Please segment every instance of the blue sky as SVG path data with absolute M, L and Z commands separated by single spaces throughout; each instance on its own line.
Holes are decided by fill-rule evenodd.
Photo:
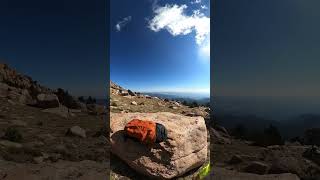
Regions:
M 157 1 L 145 0 L 138 1 L 124 0 L 119 0 L 115 1 L 111 1 L 110 26 L 110 72 L 111 80 L 124 87 L 137 91 L 162 92 L 186 92 L 209 93 L 210 87 L 210 7 L 209 0 L 177 1 L 169 1 L 161 0 Z
M 66 1 L 62 0 L 49 1 L 35 0 L 30 1 L 20 0 L 2 0 L 0 3 L 0 61 L 8 64 L 19 72 L 30 76 L 35 80 L 44 85 L 55 89 L 60 87 L 66 89 L 74 95 L 95 96 L 99 97 L 106 96 L 107 72 L 106 40 L 108 36 L 106 33 L 106 6 L 104 1 L 96 0 L 70 0 Z
M 212 50 L 214 59 L 212 84 L 213 90 L 213 94 L 219 96 L 225 95 L 226 96 L 319 96 L 320 88 L 319 79 L 320 75 L 319 66 L 320 48 L 319 44 L 320 40 L 320 25 L 319 21 L 320 13 L 319 9 L 320 1 L 316 0 L 310 0 L 306 1 L 296 0 L 220 0 L 215 1 L 213 15 L 213 35 Z

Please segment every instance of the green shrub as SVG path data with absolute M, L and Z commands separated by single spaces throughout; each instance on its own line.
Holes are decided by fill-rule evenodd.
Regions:
M 282 138 L 280 133 L 278 129 L 274 126 L 273 125 L 269 125 L 269 127 L 265 128 L 264 132 L 265 138 L 265 143 L 267 146 L 272 145 L 283 145 L 284 143 L 283 138 Z
M 10 141 L 17 142 L 21 142 L 22 138 L 22 136 L 20 132 L 18 131 L 19 130 L 13 127 L 8 127 L 10 128 L 7 128 L 5 132 L 4 139 L 6 139 Z
M 83 103 L 87 102 L 86 101 L 84 97 L 82 96 L 81 96 L 77 98 L 79 99 L 78 100 Z
M 199 107 L 198 103 L 195 101 L 194 101 L 190 104 L 189 108 L 190 106 L 190 108 Z
M 81 108 L 80 107 L 80 106 L 78 102 L 68 93 L 70 92 L 63 90 L 65 89 L 60 88 L 59 87 L 55 93 L 56 94 L 58 98 L 60 103 L 68 108 L 75 109 Z

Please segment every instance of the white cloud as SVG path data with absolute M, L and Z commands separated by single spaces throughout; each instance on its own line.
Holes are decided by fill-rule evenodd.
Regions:
M 192 4 L 197 4 L 201 3 L 201 0 L 195 0 L 190 3 Z
M 204 9 L 208 9 L 208 7 L 204 5 L 201 5 L 201 8 Z
M 116 24 L 115 27 L 118 32 L 122 30 L 121 29 L 131 21 L 132 17 L 130 16 L 124 18 Z
M 210 43 L 208 40 L 207 42 L 203 44 L 200 48 L 200 52 L 202 52 L 199 54 L 206 56 L 204 57 L 209 57 L 210 59 Z
M 195 33 L 195 39 L 197 44 L 201 49 L 204 47 L 208 48 L 208 41 L 210 43 L 210 18 L 201 13 L 200 10 L 194 10 L 192 15 L 188 16 L 184 12 L 188 5 L 182 5 L 180 6 L 175 4 L 173 5 L 168 5 L 168 4 L 163 7 L 159 7 L 154 10 L 155 15 L 149 22 L 149 28 L 153 31 L 157 32 L 163 29 L 165 29 L 174 36 L 181 35 L 186 35 L 194 31 Z M 210 53 L 210 50 L 203 52 Z

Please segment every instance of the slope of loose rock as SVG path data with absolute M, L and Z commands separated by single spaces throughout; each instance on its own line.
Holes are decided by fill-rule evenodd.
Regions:
M 79 161 L 81 162 L 60 161 L 53 163 L 43 163 L 39 164 L 27 163 L 12 163 L 14 162 L 0 160 L 0 175 L 1 179 L 18 180 L 23 180 L 21 179 L 30 180 L 42 180 L 46 179 L 55 180 L 107 180 L 109 179 L 109 173 L 105 168 L 109 166 L 108 163 L 98 163 L 94 161 L 87 160 Z
M 125 114 L 133 112 L 147 113 L 168 112 L 180 115 L 194 117 L 201 116 L 206 120 L 211 139 L 210 140 L 210 160 L 214 166 L 213 172 L 215 173 L 207 178 L 211 179 L 223 179 L 240 180 L 249 179 L 265 180 L 277 179 L 281 180 L 312 179 L 320 179 L 320 168 L 318 164 L 319 156 L 318 150 L 309 151 L 311 147 L 299 144 L 287 144 L 279 146 L 262 147 L 256 146 L 252 142 L 236 139 L 228 134 L 225 128 L 217 126 L 210 122 L 209 115 L 210 109 L 205 107 L 198 107 L 192 108 L 185 106 L 178 102 L 172 101 L 150 96 L 135 92 L 130 94 L 128 89 L 125 89 L 112 82 L 110 98 L 110 111 L 114 113 Z M 114 179 L 146 179 L 147 177 L 137 175 L 130 167 L 118 162 L 122 160 L 114 160 L 116 166 L 121 166 L 121 168 L 116 167 L 116 171 L 111 170 Z M 316 131 L 312 131 L 312 136 L 311 140 L 317 142 L 317 136 Z M 246 171 L 253 173 L 246 173 Z M 308 139 L 310 140 L 309 134 Z
M 221 143 L 213 139 L 211 141 L 211 161 L 215 166 L 238 172 L 242 172 L 246 171 L 252 172 L 256 171 L 254 169 L 248 170 L 250 164 L 254 162 L 258 162 L 263 163 L 266 167 L 267 171 L 264 172 L 264 174 L 273 174 L 290 173 L 295 174 L 299 177 L 305 179 L 320 178 L 320 169 L 318 165 L 314 162 L 308 159 L 303 157 L 304 153 L 308 150 L 309 147 L 300 145 L 299 146 L 291 145 L 275 146 L 265 147 L 253 146 L 252 143 L 237 139 L 233 139 L 230 136 L 231 143 Z
M 140 173 L 159 178 L 165 178 L 167 179 L 183 175 L 185 173 L 194 168 L 199 167 L 206 161 L 207 155 L 207 135 L 206 126 L 203 117 L 188 117 L 171 113 L 164 113 L 111 113 L 110 117 L 111 139 L 111 149 L 113 153 L 117 155 L 123 160 Z M 168 131 L 168 141 L 160 143 L 151 148 L 143 145 L 130 139 L 124 139 L 123 129 L 126 123 L 133 118 L 148 119 L 165 125 Z
M 222 168 L 217 167 L 213 167 L 212 171 L 210 175 L 207 179 L 220 180 L 300 180 L 300 179 L 297 175 L 289 173 L 279 174 L 260 175 L 247 173 L 243 173 L 229 170 Z
M 78 113 L 77 116 L 65 118 L 55 114 L 44 112 L 38 108 L 21 105 L 11 105 L 6 98 L 0 98 L 0 159 L 7 163 L 12 164 L 12 166 L 5 166 L 0 161 L 0 173 L 6 173 L 10 179 L 21 179 L 21 177 L 12 175 L 17 167 L 20 173 L 24 172 L 26 177 L 30 177 L 30 179 L 44 179 L 40 177 L 47 177 L 55 178 L 49 171 L 58 171 L 64 174 L 71 173 L 77 168 L 76 164 L 86 160 L 88 160 L 96 162 L 88 165 L 88 171 L 84 171 L 79 177 L 89 177 L 95 179 L 95 175 L 99 174 L 97 169 L 95 169 L 96 165 L 101 168 L 101 175 L 105 173 L 109 169 L 104 164 L 109 161 L 108 138 L 100 132 L 104 124 L 103 116 L 95 116 L 84 113 Z M 13 142 L 6 139 L 2 139 L 4 132 L 10 127 L 16 129 L 22 136 L 21 142 Z M 80 126 L 85 130 L 87 137 L 83 138 L 72 136 L 67 136 L 66 133 L 72 126 Z M 36 166 L 40 172 L 34 174 L 31 167 Z M 61 169 L 71 163 L 75 168 Z M 70 175 L 70 179 L 78 179 L 75 175 Z M 66 161 L 62 163 L 53 164 L 60 161 Z M 67 179 L 67 177 L 63 177 L 58 179 Z M 9 169 L 5 167 L 12 167 Z M 83 171 L 77 170 L 81 173 Z M 96 177 L 102 177 L 99 175 Z

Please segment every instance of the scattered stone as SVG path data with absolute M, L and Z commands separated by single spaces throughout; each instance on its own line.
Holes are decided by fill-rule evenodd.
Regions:
M 289 173 L 281 174 L 276 174 L 260 175 L 248 173 L 239 172 L 232 170 L 228 170 L 224 168 L 217 167 L 213 167 L 208 179 L 221 180 L 300 180 L 300 179 L 297 175 Z
M 16 103 L 10 99 L 8 99 L 8 103 L 12 105 L 16 105 Z
M 174 106 L 170 106 L 168 107 L 175 110 L 179 108 L 175 106 Z
M 41 157 L 34 157 L 33 160 L 35 163 L 40 164 L 44 161 L 44 158 L 40 156 Z
M 27 125 L 27 123 L 23 121 L 19 120 L 12 120 L 11 123 L 13 126 L 19 126 L 26 127 Z
M 208 113 L 197 108 L 192 111 L 195 113 L 195 116 L 201 116 L 205 118 L 208 117 L 209 114 Z
M 120 107 L 112 106 L 111 105 L 110 109 L 115 109 L 113 110 L 120 109 Z
M 16 143 L 11 141 L 5 140 L 1 140 L 0 142 L 0 146 L 2 146 L 8 148 L 18 148 L 16 149 L 21 148 L 23 147 L 20 143 Z
M 69 112 L 72 113 L 81 113 L 82 112 L 81 109 L 69 109 Z
M 63 155 L 56 153 L 51 153 L 49 154 L 48 155 L 48 159 L 52 162 L 56 162 L 63 157 L 61 156 Z
M 118 106 L 118 104 L 114 101 L 112 101 L 110 105 L 111 106 Z
M 123 92 L 119 95 L 124 96 L 129 96 L 129 93 L 127 92 Z
M 293 157 L 289 156 L 290 157 L 275 157 L 273 161 L 272 162 L 271 168 L 270 168 L 268 173 L 271 174 L 275 174 L 286 173 L 288 172 L 296 174 L 301 175 L 305 173 L 303 169 L 303 165 L 304 166 L 301 162 L 300 163 L 297 157 Z M 307 168 L 311 170 L 311 166 Z
M 56 138 L 50 134 L 42 134 L 38 136 L 40 140 L 44 141 L 45 142 L 55 140 Z
M 94 115 L 102 115 L 106 114 L 106 108 L 104 106 L 96 104 L 87 104 L 87 110 L 89 114 Z
M 110 129 L 111 151 L 118 156 L 134 169 L 139 172 L 154 178 L 169 179 L 182 175 L 190 170 L 201 166 L 206 161 L 207 157 L 208 144 L 207 141 L 207 132 L 205 122 L 202 117 L 188 117 L 166 112 L 162 112 L 160 113 L 129 113 L 123 114 L 115 113 L 111 113 L 110 118 Z M 168 141 L 160 143 L 150 148 L 130 139 L 125 140 L 124 138 L 123 129 L 125 124 L 133 118 L 148 119 L 162 124 L 168 129 Z
M 62 144 L 60 144 L 55 147 L 55 152 L 59 153 L 64 154 L 67 152 L 67 148 Z
M 309 148 L 303 153 L 303 157 L 304 157 L 311 160 L 312 161 L 319 165 L 320 165 L 320 149 L 318 147 L 314 146 Z
M 130 90 L 128 90 L 128 94 L 131 96 L 134 96 L 137 95 Z
M 77 145 L 73 143 L 70 143 L 66 145 L 66 147 L 71 149 L 74 148 L 75 149 L 79 147 Z
M 270 145 L 272 146 L 267 146 L 268 149 L 273 150 L 281 150 L 282 148 L 282 146 L 276 145 Z
M 61 105 L 61 106 L 55 108 L 51 108 L 42 110 L 42 112 L 50 113 L 59 115 L 60 116 L 66 118 L 68 118 L 69 114 L 71 116 L 72 113 L 70 113 L 67 107 Z
M 216 126 L 213 128 L 220 132 L 224 133 L 224 134 L 229 136 L 229 134 L 227 130 L 225 130 L 227 129 L 221 126 Z
M 81 127 L 78 126 L 74 126 L 72 127 L 67 131 L 67 135 L 72 135 L 82 137 L 82 138 L 86 138 L 86 131 L 81 128 Z
M 171 102 L 176 106 L 180 107 L 181 105 L 181 104 L 175 101 Z
M 195 113 L 191 112 L 185 112 L 182 114 L 186 114 L 184 115 L 191 117 L 195 117 L 197 115 Z
M 268 165 L 261 162 L 255 161 L 253 162 L 251 162 L 248 166 L 243 169 L 244 172 L 252 173 L 256 174 L 260 174 L 261 175 L 266 174 L 269 169 L 269 166 Z
M 4 97 L 4 98 L 8 96 L 8 92 L 9 86 L 7 84 L 0 82 L 0 97 Z
M 48 159 L 49 157 L 50 156 L 46 153 L 43 152 L 41 153 L 44 160 Z
M 132 101 L 131 104 L 134 105 L 138 105 L 136 101 Z
M 80 105 L 81 112 L 87 112 L 87 105 L 85 103 L 79 102 L 79 107 Z
M 210 128 L 211 133 L 212 137 L 211 137 L 215 143 L 220 144 L 231 144 L 231 140 L 229 138 L 225 137 L 222 136 L 219 132 L 212 128 Z
M 243 162 L 243 160 L 241 156 L 237 155 L 233 155 L 231 159 L 230 159 L 228 163 L 231 164 L 238 164 L 242 162 Z
M 46 145 L 42 142 L 40 141 L 36 141 L 28 143 L 28 147 L 29 146 L 32 148 L 36 148 Z

